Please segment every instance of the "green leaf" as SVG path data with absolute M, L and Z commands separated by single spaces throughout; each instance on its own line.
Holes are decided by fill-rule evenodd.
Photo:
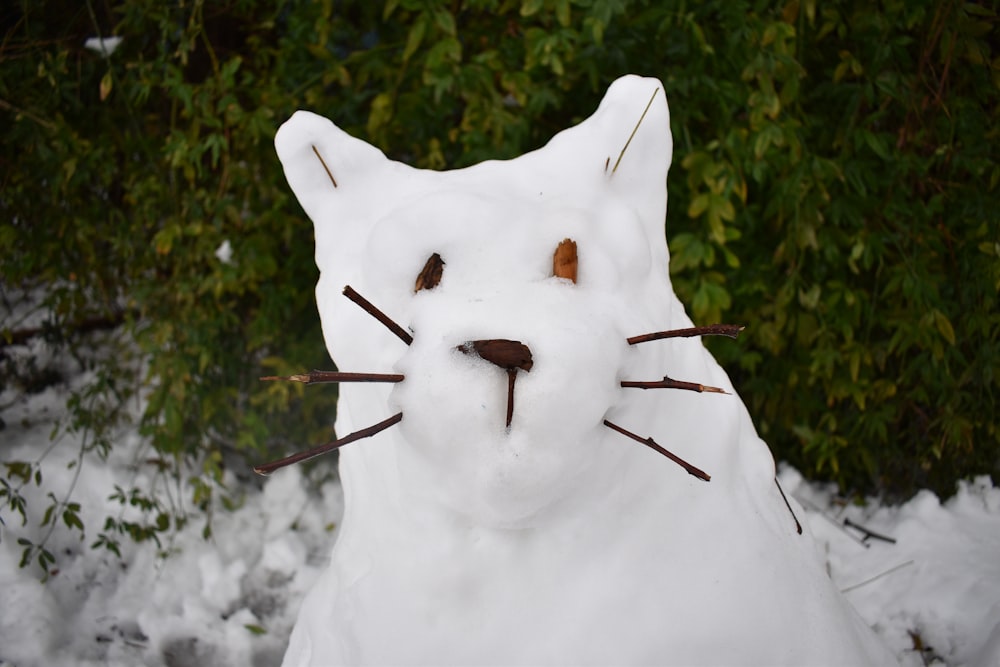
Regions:
M 523 0 L 521 5 L 520 14 L 523 17 L 527 18 L 535 14 L 541 10 L 544 4 L 543 0 Z
M 407 35 L 407 40 L 402 55 L 402 62 L 408 62 L 413 55 L 418 50 L 422 43 L 426 32 L 427 24 L 427 20 L 426 15 L 422 15 L 410 28 Z
M 701 193 L 692 199 L 688 207 L 687 214 L 690 218 L 696 218 L 702 215 L 708 208 L 710 201 L 710 195 L 707 193 Z
M 940 335 L 953 347 L 956 343 L 956 336 L 952 325 L 949 319 L 939 310 L 934 309 L 933 314 L 934 322 Z

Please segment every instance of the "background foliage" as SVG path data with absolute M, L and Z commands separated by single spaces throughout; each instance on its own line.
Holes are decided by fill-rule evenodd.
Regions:
M 948 0 L 708 1 L 574 0 L 281 0 L 206 2 L 24 0 L 4 5 L 0 57 L 2 286 L 6 292 L 42 293 L 49 317 L 40 332 L 54 346 L 90 345 L 95 328 L 117 327 L 90 384 L 73 394 L 69 428 L 90 429 L 87 447 L 107 456 L 119 405 L 133 393 L 149 396 L 141 421 L 164 479 L 181 480 L 194 505 L 206 507 L 225 485 L 225 470 L 246 474 L 246 456 L 258 460 L 330 437 L 335 393 L 257 382 L 257 376 L 327 365 L 314 309 L 311 226 L 290 195 L 271 145 L 275 130 L 297 107 L 316 110 L 402 161 L 437 170 L 521 154 L 590 114 L 610 82 L 626 72 L 660 77 L 670 100 L 675 144 L 667 225 L 676 288 L 698 323 L 732 321 L 750 325 L 738 343 L 714 346 L 777 457 L 857 491 L 904 495 L 925 486 L 948 496 L 959 476 L 1000 471 L 996 377 L 1000 362 L 1000 225 L 998 221 L 1000 60 L 996 4 Z M 115 550 L 120 535 L 149 540 L 187 519 L 184 510 L 147 488 L 119 494 L 148 518 L 107 523 L 93 544 Z M 0 486 L 4 516 L 24 515 L 24 488 L 43 485 L 39 461 L 4 461 Z M 11 361 L 20 337 L 17 321 L 5 321 L 0 355 L 6 388 L 31 392 L 46 383 L 46 369 Z M 62 515 L 66 529 L 83 531 L 70 497 L 54 497 L 46 521 Z M 114 35 L 124 40 L 110 55 L 83 48 L 86 37 Z M 27 542 L 26 557 L 45 560 L 44 545 Z M 234 259 L 223 263 L 215 252 L 228 239 Z

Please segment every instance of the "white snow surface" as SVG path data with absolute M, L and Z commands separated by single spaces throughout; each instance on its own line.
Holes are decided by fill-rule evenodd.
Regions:
M 279 132 L 278 149 L 292 188 L 317 226 L 318 302 L 328 348 L 342 370 L 404 373 L 398 386 L 343 385 L 336 425 L 341 436 L 403 411 L 400 425 L 341 450 L 340 480 L 311 492 L 296 467 L 277 471 L 234 512 L 216 512 L 212 539 L 204 540 L 197 517 L 158 554 L 153 545 L 124 545 L 123 562 L 88 548 L 106 514 L 118 512 L 109 490 L 155 485 L 146 441 L 126 429 L 108 462 L 85 456 L 76 488 L 89 532 L 84 540 L 58 530 L 48 546 L 57 555 L 59 572 L 44 585 L 19 567 L 17 537 L 40 538 L 37 520 L 25 527 L 5 509 L 0 546 L 0 665 L 264 665 L 287 664 L 811 664 L 996 665 L 1000 663 L 1000 494 L 985 477 L 962 485 L 944 505 L 926 491 L 902 506 L 839 504 L 834 487 L 806 483 L 794 469 L 781 469 L 779 479 L 806 531 L 800 536 L 774 482 L 775 464 L 727 376 L 696 339 L 670 339 L 628 347 L 626 336 L 691 325 L 670 285 L 662 231 L 671 145 L 667 109 L 659 81 L 629 77 L 615 84 L 594 116 L 533 154 L 444 174 L 421 172 L 393 162 L 316 115 L 299 113 Z M 45 449 L 67 389 L 50 388 L 5 410 L 3 460 L 36 460 Z M 518 339 L 530 347 L 534 365 L 517 373 L 513 422 L 505 429 L 506 372 L 455 347 L 484 338 Z M 70 488 L 79 442 L 67 434 L 45 458 L 45 478 L 53 488 Z M 712 475 L 705 483 L 662 456 L 602 426 L 604 418 L 650 438 Z M 414 334 L 407 346 L 339 293 L 348 283 Z M 724 387 L 730 395 L 619 388 L 621 379 L 655 380 L 664 376 Z M 578 282 L 552 277 L 552 250 L 567 236 L 579 244 Z M 446 262 L 440 285 L 413 295 L 414 279 L 434 251 Z M 653 101 L 624 155 L 622 149 L 651 97 Z M 28 496 L 36 520 L 47 501 Z M 864 536 L 858 525 L 896 542 Z
M 0 551 L 0 665 L 24 667 L 212 665 L 216 667 L 264 667 L 280 663 L 301 601 L 326 567 L 330 547 L 338 535 L 343 506 L 341 485 L 331 482 L 310 496 L 298 468 L 290 467 L 268 478 L 260 491 L 248 487 L 245 503 L 235 511 L 216 514 L 212 539 L 203 540 L 197 518 L 168 545 L 171 555 L 161 559 L 152 545 L 123 544 L 123 562 L 88 548 L 105 515 L 118 507 L 104 500 L 113 487 L 139 483 L 133 462 L 149 454 L 148 445 L 131 429 L 121 431 L 110 462 L 87 456 L 78 489 L 89 534 L 81 541 L 56 531 L 52 545 L 60 572 L 42 585 L 34 568 L 18 569 L 21 548 L 15 542 L 26 530 L 4 508 Z M 843 504 L 832 485 L 807 483 L 796 470 L 784 467 L 779 475 L 785 491 L 804 503 L 798 515 L 814 535 L 822 560 L 833 581 L 845 595 L 904 667 L 931 665 L 976 666 L 1000 665 L 1000 492 L 986 476 L 959 485 L 957 495 L 943 503 L 926 491 L 899 507 L 871 499 L 865 504 Z M 61 416 L 66 391 L 54 388 L 19 401 L 3 414 L 9 425 L 1 432 L 3 460 L 31 459 L 47 448 L 53 421 Z M 75 455 L 79 442 L 69 435 L 60 440 L 46 462 L 44 476 L 57 489 L 68 489 L 74 473 L 64 463 Z M 843 526 L 845 518 L 896 540 L 894 544 L 874 539 L 861 544 L 862 533 Z M 926 652 L 915 651 L 911 631 L 920 637 Z M 48 415 L 25 425 L 22 416 Z M 267 630 L 263 636 L 249 631 L 248 624 Z M 36 514 L 45 499 L 34 497 Z

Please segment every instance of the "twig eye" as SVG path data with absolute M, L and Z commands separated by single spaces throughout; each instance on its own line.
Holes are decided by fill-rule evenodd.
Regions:
M 427 260 L 423 268 L 415 281 L 414 293 L 424 289 L 432 289 L 438 285 L 442 279 L 445 263 L 438 253 L 433 253 Z

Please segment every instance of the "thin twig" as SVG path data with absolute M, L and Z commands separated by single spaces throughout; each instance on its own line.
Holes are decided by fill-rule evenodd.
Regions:
M 11 111 L 25 116 L 33 121 L 49 130 L 55 130 L 56 126 L 54 123 L 50 122 L 30 111 L 16 106 L 0 98 L 0 109 Z
M 853 528 L 865 534 L 865 536 L 862 541 L 865 541 L 870 538 L 873 538 L 894 544 L 897 543 L 895 539 L 875 532 L 864 526 L 851 521 L 849 517 L 845 517 L 843 522 L 845 526 Z
M 630 345 L 662 339 L 681 337 L 692 337 L 708 335 L 721 335 L 730 337 L 735 339 L 745 328 L 745 326 L 739 325 L 716 324 L 707 326 L 678 329 L 663 331 L 640 335 L 628 338 L 627 341 Z
M 802 527 L 793 510 L 787 498 L 784 493 L 782 488 L 776 476 L 775 478 L 775 483 L 783 500 L 792 516 L 796 526 L 797 533 L 801 535 L 803 531 Z
M 911 559 L 879 574 L 871 578 L 840 590 L 841 593 L 846 593 L 871 583 L 883 577 L 909 566 L 913 565 L 914 561 Z
M 506 418 L 506 427 L 509 428 L 511 424 L 514 406 L 514 391 L 517 369 L 515 368 L 511 368 L 507 370 L 508 378 L 508 394 Z
M 276 461 L 253 467 L 254 472 L 264 476 L 269 475 L 278 469 L 293 464 L 306 461 L 360 439 L 372 436 L 400 422 L 403 416 L 402 411 L 384 421 L 367 428 L 357 431 L 337 440 L 302 452 L 297 453 Z
M 604 425 L 656 451 L 665 456 L 682 467 L 690 474 L 704 481 L 710 481 L 710 476 L 705 472 L 681 459 L 658 444 L 651 438 L 643 438 L 613 423 L 608 420 L 604 420 Z
M 348 285 L 343 289 L 343 294 L 371 315 L 385 326 L 405 343 L 408 345 L 412 344 L 413 339 L 411 335 L 407 332 L 384 313 L 359 294 L 352 288 Z
M 404 380 L 404 375 L 397 374 L 358 373 L 314 370 L 304 374 L 297 374 L 289 376 L 270 376 L 260 377 L 259 381 L 289 381 L 307 384 L 351 382 L 374 382 L 397 383 Z
M 625 144 L 612 169 L 612 174 L 615 173 L 622 159 L 622 158 L 638 130 L 654 100 L 659 88 L 655 88 L 653 93 L 642 114 Z
M 817 513 L 839 531 L 845 535 L 851 540 L 863 548 L 867 549 L 871 546 L 867 543 L 862 541 L 844 527 L 841 523 L 830 516 L 822 509 L 807 499 L 802 497 L 797 497 L 797 501 L 807 509 Z
M 665 375 L 661 381 L 621 381 L 620 385 L 624 388 L 630 388 L 653 389 L 659 388 L 688 390 L 689 391 L 730 394 L 722 388 L 695 383 L 675 380 Z
M 339 187 L 331 171 L 323 159 L 315 145 L 311 145 L 313 151 L 319 160 L 335 188 Z

